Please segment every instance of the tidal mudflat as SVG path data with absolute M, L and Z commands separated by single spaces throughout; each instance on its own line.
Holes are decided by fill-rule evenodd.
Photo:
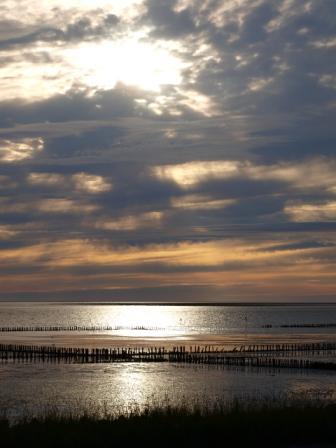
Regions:
M 1 342 L 9 350 L 6 355 L 2 352 L 0 366 L 0 402 L 10 415 L 16 416 L 44 411 L 51 403 L 60 411 L 69 412 L 78 405 L 96 407 L 103 406 L 117 416 L 134 407 L 139 409 L 152 408 L 168 399 L 173 407 L 185 402 L 214 402 L 219 399 L 228 403 L 236 399 L 243 401 L 282 396 L 302 396 L 330 400 L 334 399 L 336 391 L 335 383 L 336 305 L 261 306 L 179 306 L 75 304 L 44 304 L 2 303 L 0 316 Z

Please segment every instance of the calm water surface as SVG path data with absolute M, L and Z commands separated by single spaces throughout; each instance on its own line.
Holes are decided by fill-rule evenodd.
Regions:
M 201 335 L 208 334 L 222 335 L 231 332 L 240 332 L 244 331 L 262 333 L 278 333 L 282 331 L 281 325 L 327 324 L 332 323 L 336 324 L 336 305 L 278 306 L 177 306 L 125 305 L 43 304 L 33 303 L 0 303 L 0 326 L 38 326 L 42 325 L 51 326 L 108 326 L 118 328 L 110 333 L 125 336 L 161 336 L 197 334 Z M 320 332 L 318 328 L 301 330 L 299 331 Z M 336 328 L 327 330 L 336 334 Z M 264 325 L 271 325 L 271 328 L 263 328 Z M 298 329 L 290 329 L 294 332 Z
M 229 402 L 234 399 L 245 400 L 276 397 L 280 395 L 336 398 L 335 376 L 324 372 L 317 372 L 265 369 L 218 368 L 212 367 L 153 364 L 95 364 L 91 365 L 69 364 L 50 365 L 41 363 L 33 364 L 15 364 L 10 363 L 0 365 L 0 404 L 11 416 L 43 412 L 46 409 L 55 409 L 63 411 L 76 411 L 86 408 L 93 411 L 105 409 L 110 413 L 122 413 L 166 403 L 168 398 L 170 404 L 177 405 L 181 404 L 206 403 L 211 404 L 218 399 Z
M 202 402 L 206 401 L 210 403 L 219 398 L 227 400 L 253 398 L 283 394 L 303 394 L 336 397 L 335 374 L 321 371 L 311 371 L 238 368 L 218 368 L 210 366 L 198 366 L 166 364 L 89 364 L 25 363 L 1 362 L 0 367 L 0 406 L 13 416 L 28 412 L 38 412 L 51 407 L 66 411 L 79 409 L 83 407 L 104 407 L 110 412 L 118 413 L 163 403 L 168 399 L 171 404 Z M 31 304 L 0 304 L 0 326 L 69 326 L 73 325 L 88 326 L 107 325 L 118 329 L 106 332 L 111 336 L 135 338 L 144 336 L 148 338 L 193 335 L 225 335 L 245 332 L 273 334 L 283 332 L 281 325 L 325 324 L 336 323 L 336 306 L 194 306 L 138 306 Z M 327 333 L 332 337 L 336 335 L 335 328 L 292 328 L 285 332 L 315 332 L 316 336 Z M 30 342 L 32 335 L 28 332 L 21 336 Z M 0 333 L 0 339 L 8 338 L 8 333 Z M 265 329 L 262 325 L 273 325 Z

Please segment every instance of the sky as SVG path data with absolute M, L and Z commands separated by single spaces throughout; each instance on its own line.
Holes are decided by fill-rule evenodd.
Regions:
M 1 0 L 0 50 L 0 300 L 55 300 L 279 302 L 336 301 L 336 151 L 336 1 L 324 0 Z

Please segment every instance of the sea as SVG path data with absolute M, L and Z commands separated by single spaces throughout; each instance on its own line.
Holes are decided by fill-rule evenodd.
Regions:
M 118 415 L 141 411 L 159 406 L 213 406 L 217 403 L 227 403 L 268 400 L 282 397 L 332 400 L 336 398 L 336 376 L 333 370 L 230 366 L 191 364 L 119 362 L 115 363 L 40 362 L 25 360 L 0 360 L 0 413 L 13 419 L 50 412 L 69 413 L 91 412 Z M 76 347 L 146 347 L 155 346 L 180 347 L 212 346 L 222 349 L 243 347 L 256 343 L 285 343 L 336 342 L 336 304 L 255 305 L 167 305 L 139 304 L 2 302 L 0 306 L 0 343 Z M 328 362 L 336 361 L 334 353 L 322 353 L 314 354 L 320 360 Z

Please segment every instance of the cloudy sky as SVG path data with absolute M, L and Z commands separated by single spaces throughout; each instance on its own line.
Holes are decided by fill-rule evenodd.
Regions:
M 336 296 L 336 151 L 336 1 L 330 0 L 0 0 L 0 299 L 210 301 L 333 301 Z

